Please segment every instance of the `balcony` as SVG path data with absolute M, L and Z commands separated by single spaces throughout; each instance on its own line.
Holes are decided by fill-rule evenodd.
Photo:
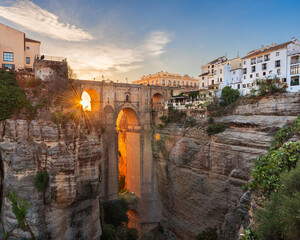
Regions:
M 40 61 L 50 61 L 63 62 L 67 62 L 67 58 L 52 56 L 42 55 L 39 54 L 35 55 L 35 60 Z
M 293 65 L 291 64 L 296 64 L 300 63 L 300 60 L 298 58 L 297 60 L 291 61 L 292 62 L 289 64 Z

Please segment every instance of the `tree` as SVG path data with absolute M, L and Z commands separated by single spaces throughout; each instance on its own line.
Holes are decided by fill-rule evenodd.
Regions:
M 77 74 L 75 73 L 74 72 L 72 68 L 68 65 L 68 79 L 76 79 L 77 78 Z
M 240 93 L 237 89 L 233 89 L 229 86 L 227 86 L 222 89 L 222 95 L 221 99 L 223 100 L 222 103 L 223 106 L 227 106 L 235 102 L 239 97 L 240 95 Z

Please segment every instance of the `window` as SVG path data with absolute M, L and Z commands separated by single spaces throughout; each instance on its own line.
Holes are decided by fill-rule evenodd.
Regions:
M 267 75 L 266 74 L 266 72 L 263 72 L 263 76 Z
M 256 64 L 256 58 L 252 58 L 251 61 L 251 65 L 254 64 Z
M 240 89 L 240 84 L 238 84 L 238 89 Z
M 164 86 L 165 84 L 165 80 L 163 78 L 162 83 Z
M 214 84 L 214 80 L 212 80 L 211 84 Z
M 252 83 L 252 86 L 256 85 L 254 84 L 256 83 Z
M 271 71 L 270 69 L 269 74 L 272 74 L 272 70 Z
M 204 83 L 202 83 L 202 87 L 204 87 Z
M 266 70 L 267 69 L 267 65 L 268 64 L 264 63 L 262 65 L 262 70 Z
M 291 75 L 298 74 L 299 74 L 299 65 L 293 65 L 295 66 L 291 66 L 290 69 L 290 73 Z
M 222 78 L 220 78 L 220 82 L 222 82 Z
M 243 88 L 246 88 L 246 84 L 243 84 Z
M 250 74 L 250 78 L 254 77 L 252 76 L 254 75 Z
M 277 69 L 277 75 L 280 75 L 281 73 L 280 69 Z
M 236 73 L 236 71 L 233 71 L 234 76 Z
M 26 57 L 26 64 L 30 64 L 30 57 Z
M 30 50 L 30 46 L 29 48 L 27 45 L 26 50 Z
M 130 96 L 126 95 L 126 101 L 129 101 L 129 97 Z
M 222 69 L 220 69 L 220 74 L 222 74 Z
M 263 57 L 261 56 L 262 57 L 258 57 L 257 62 L 258 63 L 264 62 L 263 61 Z
M 9 62 L 13 62 L 14 61 L 14 57 L 12 52 L 4 52 L 3 55 L 3 61 Z
M 249 84 L 248 82 L 247 87 L 250 87 L 250 83 Z
M 259 77 L 259 73 L 256 73 L 256 77 Z
M 212 73 L 214 73 L 214 69 L 212 69 Z
M 246 74 L 247 72 L 247 68 L 243 68 L 243 74 Z
M 244 76 L 244 79 L 246 79 L 246 76 Z
M 251 72 L 255 72 L 256 71 L 256 67 L 254 66 L 251 67 Z
M 244 61 L 243 64 L 246 65 L 246 61 Z
M 204 80 L 204 77 L 201 78 Z
M 269 61 L 270 59 L 270 55 L 265 55 L 264 57 L 264 61 Z
M 292 77 L 291 80 L 291 86 L 298 86 L 299 84 L 299 76 L 295 77 Z
M 275 61 L 275 67 L 280 67 L 280 60 L 276 60 L 278 61 Z
M 276 56 L 279 56 L 279 52 L 276 52 Z
M 282 78 L 282 82 L 286 82 L 286 78 Z
M 212 65 L 212 68 L 214 68 L 214 65 Z
M 15 65 L 13 64 L 2 64 L 2 68 L 4 69 L 8 68 L 9 69 L 15 70 Z

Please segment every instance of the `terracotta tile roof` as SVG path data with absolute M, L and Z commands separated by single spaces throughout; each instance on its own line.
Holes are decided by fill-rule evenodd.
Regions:
M 284 43 L 267 48 L 268 47 L 264 47 L 264 50 L 262 50 L 260 49 L 251 51 L 244 57 L 241 59 L 249 58 L 254 56 L 263 54 L 269 52 L 275 51 L 286 47 L 288 45 L 292 43 L 292 41 L 291 41 Z
M 27 42 L 29 42 L 42 43 L 39 41 L 28 38 L 25 38 L 26 43 Z
M 225 58 L 228 59 L 224 56 L 220 57 L 218 57 L 218 58 L 206 64 L 208 65 L 209 64 L 213 64 L 217 62 L 221 59 Z
M 210 73 L 208 72 L 204 73 L 203 72 L 200 76 L 199 74 L 199 77 L 208 75 Z

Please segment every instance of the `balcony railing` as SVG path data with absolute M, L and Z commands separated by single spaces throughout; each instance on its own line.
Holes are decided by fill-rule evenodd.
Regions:
M 67 58 L 53 56 L 41 55 L 37 54 L 36 56 L 35 54 L 35 60 L 41 61 L 39 60 L 46 61 L 52 61 L 63 62 L 67 62 Z
M 291 61 L 291 64 L 296 64 L 300 63 L 300 60 L 299 59 Z

